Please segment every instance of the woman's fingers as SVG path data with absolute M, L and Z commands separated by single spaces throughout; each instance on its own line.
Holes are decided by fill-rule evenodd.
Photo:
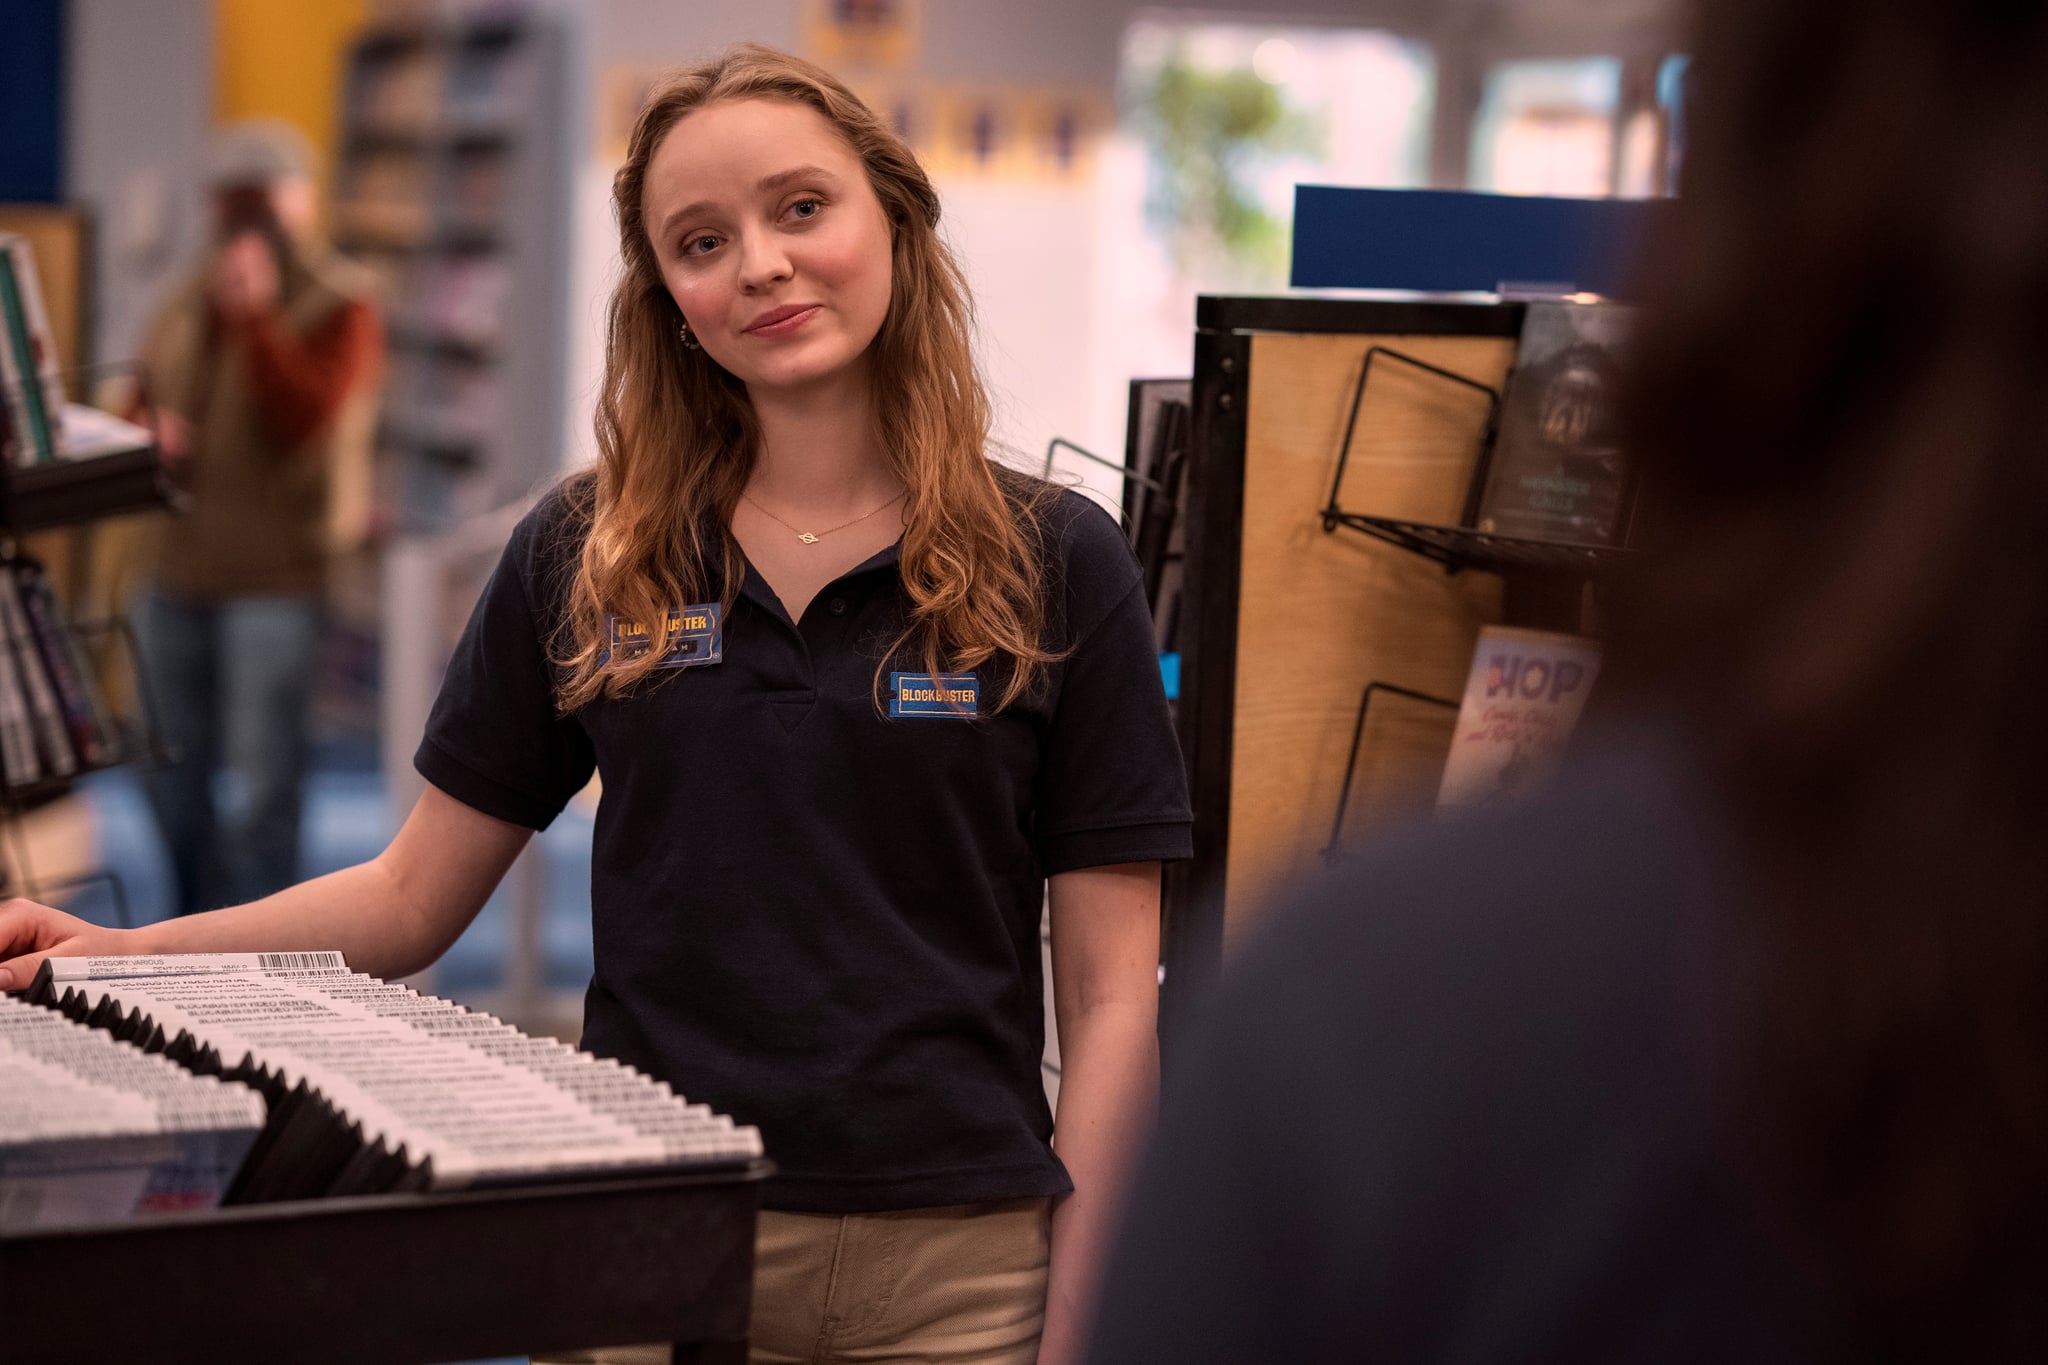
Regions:
M 15 897 L 0 903 L 0 991 L 20 991 L 27 988 L 44 958 L 77 945 L 91 951 L 90 945 L 79 942 L 95 935 L 94 926 L 56 909 Z

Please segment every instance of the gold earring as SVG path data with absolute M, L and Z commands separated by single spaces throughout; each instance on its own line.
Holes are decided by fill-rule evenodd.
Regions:
M 680 338 L 685 348 L 693 350 L 701 350 L 701 344 L 692 334 L 686 321 L 679 325 Z

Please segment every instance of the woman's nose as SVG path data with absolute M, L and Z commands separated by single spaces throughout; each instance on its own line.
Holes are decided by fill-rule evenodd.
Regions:
M 739 243 L 740 253 L 739 283 L 743 289 L 758 290 L 788 277 L 791 273 L 790 261 L 780 241 L 772 232 L 755 232 L 744 235 Z

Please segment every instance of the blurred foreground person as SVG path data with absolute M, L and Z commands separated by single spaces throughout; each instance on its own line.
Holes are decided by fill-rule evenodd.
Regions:
M 2048 713 L 2038 694 L 2048 670 L 2048 327 L 2048 8 L 1962 0 L 1727 0 L 1702 15 L 1685 197 L 1648 275 L 1657 309 L 1633 392 L 1633 445 L 1651 472 L 1652 553 L 1624 594 L 1610 646 L 1605 719 L 1564 781 L 1521 811 L 1409 833 L 1300 897 L 1236 961 L 1212 1013 L 1170 1073 L 1162 1124 L 1105 1291 L 1096 1362 L 2048 1360 Z
M 251 120 L 218 130 L 209 149 L 207 179 L 214 236 L 203 263 L 158 311 L 142 353 L 146 397 L 165 463 L 189 499 L 167 522 L 149 586 L 134 614 L 173 764 L 148 775 L 149 791 L 175 869 L 177 913 L 185 914 L 271 893 L 296 880 L 312 686 L 328 557 L 353 530 L 361 499 L 334 494 L 366 491 L 375 381 L 382 354 L 381 327 L 366 275 L 327 248 L 316 233 L 311 148 L 294 128 L 271 120 Z M 239 770 L 247 784 L 245 811 L 231 827 L 216 814 L 214 777 L 223 765 Z

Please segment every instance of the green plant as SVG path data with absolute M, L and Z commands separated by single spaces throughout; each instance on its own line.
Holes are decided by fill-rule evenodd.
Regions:
M 1213 72 L 1193 66 L 1176 46 L 1137 95 L 1137 120 L 1154 168 L 1147 209 L 1154 222 L 1167 233 L 1179 268 L 1200 276 L 1219 254 L 1228 269 L 1266 282 L 1285 271 L 1288 246 L 1286 223 L 1264 210 L 1247 184 L 1248 171 L 1260 157 L 1320 153 L 1323 131 L 1315 120 L 1288 109 L 1279 89 L 1246 68 Z

